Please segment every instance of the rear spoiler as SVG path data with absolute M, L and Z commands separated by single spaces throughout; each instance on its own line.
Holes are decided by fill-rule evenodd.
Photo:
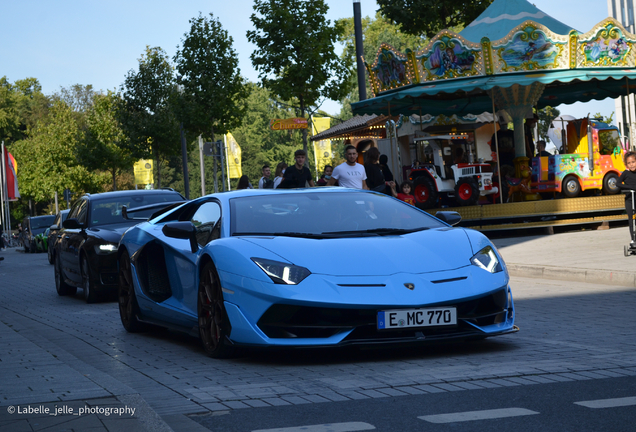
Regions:
M 129 210 L 126 206 L 122 206 L 122 215 L 124 219 L 129 220 L 135 220 L 144 221 L 152 219 L 168 211 L 185 203 L 187 201 L 173 201 L 171 202 L 164 202 L 152 204 L 144 206 L 136 207 Z M 128 216 L 132 213 L 148 210 L 152 209 L 159 209 L 155 212 L 148 218 L 142 217 L 137 218 Z

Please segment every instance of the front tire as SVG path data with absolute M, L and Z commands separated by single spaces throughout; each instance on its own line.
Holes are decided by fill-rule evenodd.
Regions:
M 562 186 L 562 191 L 565 196 L 569 198 L 573 198 L 578 197 L 581 191 L 581 187 L 579 182 L 576 176 L 569 176 L 564 179 Z
M 55 278 L 56 290 L 59 296 L 75 295 L 77 291 L 76 287 L 71 286 L 64 281 L 64 277 L 62 272 L 62 268 L 60 260 L 54 260 L 54 272 Z
M 415 200 L 416 206 L 421 209 L 426 209 L 433 208 L 436 204 L 438 200 L 438 192 L 432 180 L 427 177 L 420 177 L 414 180 L 413 193 Z
M 480 194 L 479 187 L 473 179 L 461 178 L 457 183 L 455 187 L 455 199 L 457 203 L 461 206 L 469 206 L 474 205 L 478 202 Z
M 607 195 L 614 195 L 619 193 L 620 189 L 618 186 L 619 180 L 618 175 L 614 173 L 610 173 L 605 176 L 603 183 L 603 192 Z
M 209 356 L 215 358 L 226 358 L 230 357 L 234 354 L 235 350 L 233 346 L 229 345 L 228 337 L 231 331 L 231 326 L 224 305 L 224 300 L 220 282 L 214 266 L 212 262 L 208 262 L 202 269 L 199 286 L 197 307 L 199 328 L 199 333 L 204 349 Z
M 88 264 L 88 260 L 84 257 L 81 264 L 82 272 L 82 285 L 84 292 L 84 297 L 87 304 L 94 303 L 99 299 L 97 293 L 94 288 L 94 284 L 91 279 L 89 266 Z
M 146 326 L 138 320 L 139 307 L 136 298 L 134 289 L 132 269 L 130 259 L 127 253 L 123 253 L 119 261 L 119 275 L 118 299 L 120 316 L 122 324 L 126 330 L 131 333 L 139 332 L 145 330 Z
M 49 247 L 47 250 L 47 257 L 50 264 L 54 264 L 54 260 L 55 261 L 53 253 L 53 249 Z

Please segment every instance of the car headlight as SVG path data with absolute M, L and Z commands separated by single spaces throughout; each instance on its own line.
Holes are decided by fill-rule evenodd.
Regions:
M 475 265 L 491 273 L 495 273 L 499 272 L 503 270 L 501 263 L 495 252 L 491 246 L 487 246 L 481 250 L 471 258 L 471 264 Z
M 112 253 L 117 251 L 117 245 L 113 244 L 102 244 L 100 245 L 96 245 L 94 246 L 95 250 L 96 253 L 101 255 L 108 254 Z
M 252 258 L 252 261 L 256 264 L 271 278 L 274 283 L 281 284 L 287 284 L 294 285 L 299 283 L 311 274 L 309 270 L 303 267 L 297 266 L 291 264 L 259 258 Z

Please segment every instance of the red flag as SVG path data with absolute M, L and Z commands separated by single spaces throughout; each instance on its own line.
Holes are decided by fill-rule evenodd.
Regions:
M 7 186 L 8 196 L 9 201 L 14 201 L 21 197 L 18 190 L 17 171 L 17 164 L 13 156 L 9 153 L 5 146 L 5 169 Z

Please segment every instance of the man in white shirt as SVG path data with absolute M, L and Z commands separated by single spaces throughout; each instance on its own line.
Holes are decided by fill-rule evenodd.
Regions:
M 259 181 L 258 186 L 259 189 L 269 188 L 273 188 L 273 180 L 270 179 L 271 174 L 271 170 L 269 166 L 268 165 L 264 165 L 262 169 L 262 176 Z
M 348 145 L 345 149 L 345 162 L 337 166 L 333 171 L 331 179 L 328 181 L 327 186 L 333 186 L 337 180 L 340 186 L 349 188 L 360 189 L 368 189 L 366 182 L 366 172 L 364 166 L 356 162 L 358 155 L 356 148 L 352 145 Z

